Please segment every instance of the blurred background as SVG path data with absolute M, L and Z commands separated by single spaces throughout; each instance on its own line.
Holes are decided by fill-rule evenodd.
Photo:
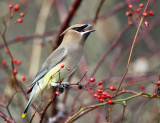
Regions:
M 52 51 L 54 50 L 57 45 L 57 39 L 59 30 L 65 22 L 69 13 L 73 8 L 73 4 L 78 0 L 0 0 L 0 32 L 3 33 L 5 26 L 3 22 L 8 22 L 10 14 L 8 7 L 10 3 L 14 5 L 18 4 L 20 8 L 19 11 L 15 12 L 5 35 L 10 51 L 15 59 L 22 63 L 14 66 L 18 71 L 17 78 L 23 88 L 26 89 L 28 85 L 33 79 L 39 68 Z M 71 83 L 78 82 L 84 74 L 87 69 L 89 77 L 92 74 L 100 60 L 104 59 L 103 63 L 99 65 L 98 69 L 94 75 L 96 82 L 103 80 L 103 88 L 108 88 L 111 84 L 117 88 L 126 67 L 130 50 L 139 22 L 142 13 L 137 13 L 135 12 L 141 2 L 145 6 L 140 10 L 143 11 L 147 2 L 143 0 L 120 0 L 116 1 L 110 0 L 104 0 L 99 13 L 94 28 L 96 31 L 90 35 L 85 44 L 84 55 L 78 69 L 76 71 L 70 81 Z M 160 59 L 160 34 L 159 36 L 160 28 L 160 1 L 156 0 L 151 0 L 150 4 L 146 12 L 153 10 L 154 16 L 148 16 L 143 19 L 148 21 L 149 25 L 147 27 L 143 22 L 140 29 L 133 52 L 131 60 L 130 67 L 121 89 L 124 88 L 138 92 L 145 91 L 151 93 L 156 92 L 156 86 L 151 82 L 155 82 L 159 79 Z M 26 118 L 22 120 L 21 115 L 27 102 L 27 101 L 22 93 L 16 93 L 12 99 L 11 98 L 15 91 L 13 77 L 11 74 L 11 70 L 10 58 L 6 51 L 2 36 L 0 38 L 0 98 L 0 110 L 9 117 L 11 116 L 18 123 L 28 123 L 30 120 L 35 110 L 31 106 Z M 160 122 L 160 104 L 159 99 L 150 99 L 142 97 L 139 97 L 128 101 L 123 123 L 156 123 Z M 56 122 L 64 122 L 64 119 L 78 111 L 80 107 L 87 106 L 99 103 L 92 95 L 89 91 L 81 90 L 75 87 L 75 88 L 69 90 L 66 98 L 64 94 L 60 95 L 56 100 L 55 106 L 58 112 L 63 112 L 63 115 Z M 98 8 L 101 0 L 81 0 L 79 6 L 75 12 L 69 23 L 69 25 L 80 23 L 93 23 Z M 95 109 L 75 121 L 77 123 L 85 122 L 92 123 L 105 123 L 108 116 L 108 109 L 110 106 L 106 106 Z M 113 108 L 111 115 L 111 119 L 113 123 L 119 123 L 122 116 L 123 106 L 120 104 L 116 104 Z M 45 115 L 45 118 L 43 122 L 48 122 L 48 118 L 53 118 L 52 105 Z M 23 23 L 15 23 L 21 12 L 24 12 Z M 32 123 L 39 122 L 40 116 L 36 113 Z M 133 11 L 133 17 L 126 16 L 127 11 Z M 132 94 L 123 94 L 117 98 L 126 98 Z M 47 103 L 47 99 L 39 110 L 40 113 Z M 132 4 L 133 6 L 132 10 L 128 10 L 128 4 Z M 51 91 L 47 89 L 46 93 L 51 96 Z M 0 116 L 0 123 L 6 122 Z M 12 101 L 7 108 L 5 107 L 9 102 L 10 98 Z M 131 26 L 127 25 L 129 21 L 133 22 Z M 21 79 L 24 75 L 26 79 L 25 82 Z M 86 84 L 87 78 L 82 81 Z M 6 62 L 5 66 L 3 63 L 4 59 Z M 10 114 L 9 116 L 8 110 L 10 110 Z

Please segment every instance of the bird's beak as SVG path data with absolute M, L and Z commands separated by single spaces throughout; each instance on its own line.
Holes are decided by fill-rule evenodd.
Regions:
M 85 24 L 88 26 L 84 26 L 86 27 L 82 30 L 82 33 L 94 32 L 96 30 L 89 30 L 94 26 L 91 24 Z

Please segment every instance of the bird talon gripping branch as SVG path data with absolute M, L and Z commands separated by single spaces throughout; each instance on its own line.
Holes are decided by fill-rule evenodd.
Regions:
M 80 60 L 83 53 L 83 48 L 86 40 L 90 33 L 94 31 L 95 30 L 86 30 L 86 29 L 91 27 L 94 25 L 90 24 L 78 24 L 74 25 L 65 30 L 61 35 L 65 35 L 61 44 L 46 60 L 32 82 L 29 86 L 29 88 L 31 88 L 28 92 L 28 93 L 32 92 L 31 93 L 30 97 L 23 114 L 22 113 L 22 118 L 24 118 L 25 117 L 29 107 L 34 97 L 42 91 L 40 90 L 44 90 L 45 87 L 49 85 L 50 86 L 58 87 L 57 95 L 60 95 L 58 94 L 63 93 L 64 89 L 63 87 L 59 87 L 59 83 L 64 79 L 72 74 L 76 69 L 78 65 Z M 69 83 L 63 82 L 61 83 L 64 84 L 65 89 L 69 89 Z M 66 69 L 61 69 L 60 74 L 56 71 L 58 71 L 65 66 L 71 66 Z M 54 77 L 53 75 L 54 73 Z M 39 82 L 39 86 L 38 84 Z

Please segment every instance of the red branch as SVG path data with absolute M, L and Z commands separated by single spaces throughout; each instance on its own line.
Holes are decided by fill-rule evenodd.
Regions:
M 2 112 L 0 110 L 0 116 L 8 123 L 16 123 L 15 120 L 11 119 Z

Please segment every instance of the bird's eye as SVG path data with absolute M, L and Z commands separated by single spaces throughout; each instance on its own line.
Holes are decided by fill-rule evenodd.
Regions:
M 81 28 L 75 27 L 71 29 L 78 31 L 79 32 L 83 31 L 81 29 Z

